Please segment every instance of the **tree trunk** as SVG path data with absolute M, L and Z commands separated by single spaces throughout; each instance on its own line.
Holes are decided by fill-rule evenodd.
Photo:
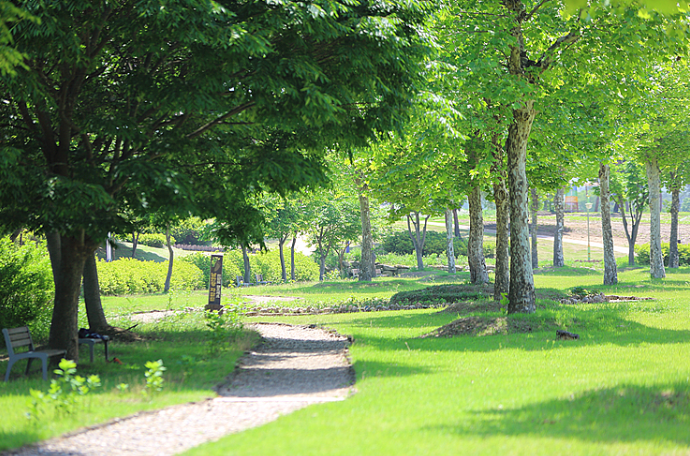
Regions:
M 665 278 L 665 272 L 661 247 L 660 220 L 660 172 L 656 158 L 646 161 L 648 183 L 650 195 L 649 194 L 650 204 L 650 272 L 651 278 Z
M 416 211 L 413 213 L 415 217 L 413 220 L 409 213 L 407 216 L 408 232 L 413 243 L 415 250 L 418 270 L 424 270 L 423 257 L 423 250 L 425 242 L 427 223 L 430 216 L 425 217 L 423 229 L 421 228 L 420 213 Z M 412 222 L 415 228 L 414 233 L 410 224 Z
M 360 266 L 359 281 L 370 282 L 375 276 L 375 268 L 373 256 L 373 238 L 371 229 L 370 212 L 370 208 L 368 196 L 369 189 L 367 184 L 363 183 L 361 179 L 357 179 L 357 184 L 359 188 L 359 197 L 362 231 L 361 255 Z
M 483 249 L 483 220 L 481 200 L 481 189 L 479 185 L 475 185 L 468 197 L 470 223 L 470 227 L 468 243 L 468 260 L 470 271 L 470 281 L 474 284 L 483 284 L 489 281 Z
M 247 246 L 244 244 L 242 244 L 243 264 L 244 268 L 244 272 L 243 281 L 246 283 L 251 283 L 251 274 L 250 263 L 248 255 Z
M 60 236 L 60 259 L 56 281 L 55 299 L 49 337 L 49 347 L 67 350 L 66 358 L 78 361 L 78 303 L 85 262 L 88 256 L 94 256 L 96 245 L 92 246 L 85 243 L 83 231 L 80 237 Z
M 456 272 L 455 257 L 453 241 L 454 240 L 453 223 L 453 214 L 452 210 L 448 209 L 445 212 L 445 221 L 447 237 L 447 247 L 448 269 L 449 274 L 455 274 Z
M 170 289 L 171 279 L 173 270 L 174 252 L 171 243 L 170 230 L 169 223 L 166 229 L 166 244 L 169 254 L 168 269 L 165 282 L 164 289 L 164 293 L 168 293 Z
M 528 196 L 526 170 L 526 148 L 535 112 L 532 101 L 527 101 L 523 107 L 513 111 L 514 119 L 508 130 L 508 137 L 506 141 L 506 151 L 508 159 L 510 214 L 510 281 L 508 313 L 524 312 L 533 313 L 536 309 L 533 273 L 529 251 L 528 206 Z
M 564 218 L 564 189 L 560 188 L 556 192 L 554 200 L 554 207 L 556 215 L 556 227 L 554 236 L 553 255 L 553 267 L 564 267 L 563 239 L 564 225 L 565 216 Z
M 138 240 L 140 233 L 136 231 L 132 233 L 132 258 L 135 258 L 136 252 L 138 245 Z
M 287 282 L 287 276 L 285 260 L 284 255 L 284 245 L 287 239 L 287 235 L 286 235 L 279 238 L 279 254 L 281 266 L 281 278 L 283 282 Z
M 456 208 L 454 209 L 453 209 L 454 229 L 454 233 L 457 238 L 461 237 L 459 225 L 458 209 Z
M 60 264 L 61 260 L 61 239 L 60 235 L 57 231 L 53 231 L 46 234 L 47 248 L 49 255 L 54 281 L 55 286 L 57 287 L 57 281 L 59 273 Z
M 613 237 L 611 225 L 610 205 L 609 201 L 610 195 L 609 185 L 610 179 L 610 170 L 609 165 L 601 163 L 599 170 L 599 181 L 601 209 L 602 235 L 604 250 L 604 285 L 613 285 L 618 284 L 616 258 L 615 260 Z
M 671 225 L 669 245 L 669 268 L 679 268 L 678 235 L 678 218 L 680 206 L 680 188 L 672 188 L 671 190 L 672 198 L 670 210 L 671 214 Z
M 83 283 L 84 299 L 88 322 L 90 329 L 100 334 L 106 334 L 110 331 L 111 327 L 107 322 L 103 309 L 100 294 L 97 269 L 97 264 L 95 255 L 88 255 L 85 261 L 83 276 Z
M 297 235 L 296 232 L 292 239 L 291 250 L 291 279 L 293 282 L 296 280 L 296 276 L 295 255 L 295 248 L 297 239 Z
M 503 295 L 508 295 L 510 282 L 510 260 L 509 251 L 510 247 L 509 234 L 509 214 L 510 208 L 509 204 L 508 191 L 506 184 L 507 174 L 505 164 L 504 150 L 499 141 L 499 136 L 495 135 L 492 140 L 493 146 L 492 151 L 494 159 L 492 167 L 492 173 L 495 179 L 493 185 L 494 195 L 494 199 L 496 207 L 496 264 L 494 276 L 494 300 L 498 302 L 502 299 Z
M 538 222 L 537 213 L 539 209 L 539 203 L 538 194 L 536 188 L 532 187 L 531 190 L 531 222 L 532 220 L 531 229 L 531 256 L 532 268 L 534 269 L 538 268 L 538 246 L 537 242 L 538 226 Z

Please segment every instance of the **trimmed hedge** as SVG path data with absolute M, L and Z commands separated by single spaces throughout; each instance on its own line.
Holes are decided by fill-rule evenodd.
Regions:
M 122 258 L 115 261 L 107 262 L 102 260 L 98 262 L 98 270 L 100 290 L 102 295 L 116 295 L 146 293 L 156 293 L 163 292 L 168 266 L 167 262 L 142 261 L 129 258 Z M 202 271 L 193 264 L 177 259 L 173 265 L 173 274 L 171 280 L 171 289 L 198 289 L 203 287 Z
M 148 246 L 153 247 L 159 248 L 166 247 L 166 237 L 164 234 L 156 233 L 141 233 L 138 239 L 138 243 Z M 175 239 L 172 235 L 170 239 L 172 245 L 177 244 Z
M 395 253 L 401 255 L 408 255 L 414 253 L 414 247 L 409 235 L 408 231 L 400 231 L 389 234 L 385 237 L 381 244 L 382 249 L 387 253 Z M 426 233 L 423 255 L 429 255 L 433 254 L 438 255 L 445 254 L 447 247 L 447 240 L 446 233 L 428 230 Z M 455 237 L 453 241 L 455 256 L 467 256 L 467 240 L 461 239 Z
M 650 265 L 650 243 L 638 245 L 635 246 L 636 259 L 636 263 L 640 265 Z M 690 244 L 678 244 L 679 262 L 679 266 L 685 266 L 690 265 Z M 661 246 L 664 264 L 668 267 L 669 243 L 662 243 Z

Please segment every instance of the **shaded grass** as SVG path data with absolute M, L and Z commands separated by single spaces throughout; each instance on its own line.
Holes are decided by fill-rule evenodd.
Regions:
M 29 390 L 47 391 L 50 383 L 42 381 L 40 372 L 33 371 L 29 377 L 20 376 L 23 372 L 24 362 L 16 363 L 12 371 L 13 377 L 9 383 L 0 382 L 0 450 L 16 447 L 64 433 L 82 427 L 104 422 L 115 417 L 125 416 L 139 411 L 156 409 L 171 405 L 204 399 L 215 395 L 214 389 L 233 369 L 237 360 L 257 339 L 256 333 L 244 332 L 238 334 L 231 345 L 215 354 L 208 353 L 207 344 L 209 331 L 205 328 L 202 313 L 180 315 L 158 323 L 141 325 L 138 332 L 149 339 L 143 342 L 130 343 L 110 342 L 110 356 L 118 358 L 124 364 L 106 363 L 99 346 L 93 364 L 84 361 L 78 365 L 78 375 L 85 376 L 94 374 L 100 376 L 102 386 L 89 393 L 77 407 L 74 414 L 59 416 L 49 407 L 40 419 L 29 421 L 26 417 L 31 401 Z M 145 380 L 145 362 L 162 359 L 166 368 L 163 391 L 151 397 L 143 395 Z M 129 385 L 126 391 L 120 392 L 115 386 L 123 383 Z M 88 352 L 82 348 L 79 359 L 88 360 Z M 7 362 L 0 362 L 0 372 L 5 372 Z

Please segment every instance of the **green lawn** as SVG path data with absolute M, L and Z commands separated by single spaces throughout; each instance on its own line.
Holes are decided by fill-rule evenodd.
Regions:
M 192 450 L 189 454 L 219 455 L 398 454 L 669 454 L 688 455 L 690 447 L 690 267 L 668 272 L 667 280 L 650 280 L 647 269 L 621 271 L 619 286 L 603 287 L 601 272 L 581 268 L 545 269 L 535 273 L 536 288 L 566 291 L 576 285 L 610 294 L 648 296 L 656 300 L 614 304 L 563 305 L 542 299 L 536 314 L 518 317 L 536 328 L 530 333 L 510 332 L 501 335 L 418 338 L 462 316 L 505 317 L 500 313 L 451 314 L 432 310 L 421 310 L 263 318 L 259 320 L 300 324 L 315 323 L 354 337 L 350 352 L 357 376 L 356 394 L 344 402 L 314 405 L 271 423 Z M 0 385 L 0 448 L 8 448 L 140 410 L 207 397 L 233 366 L 239 350 L 228 350 L 220 358 L 204 357 L 208 333 L 199 314 L 183 314 L 161 322 L 138 326 L 136 330 L 152 338 L 146 342 L 113 345 L 113 354 L 123 359 L 123 366 L 98 361 L 80 366 L 80 374 L 99 373 L 106 383 L 94 396 L 90 405 L 76 416 L 31 423 L 23 417 L 29 406 L 28 388 L 47 388 L 36 376 Z M 232 301 L 235 293 L 304 297 L 314 303 L 370 296 L 388 297 L 396 292 L 467 278 L 467 273 L 454 278 L 444 273 L 417 279 L 378 279 L 370 285 L 347 281 L 318 284 L 286 284 L 227 291 L 225 298 Z M 130 309 L 175 308 L 204 305 L 205 292 L 176 297 L 171 305 L 166 296 L 106 297 L 103 303 L 109 315 L 125 315 L 116 324 L 128 325 Z M 151 401 L 142 397 L 144 361 L 161 358 L 169 368 L 163 392 Z M 555 341 L 555 328 L 563 328 L 581 334 L 581 341 Z M 178 363 L 182 354 L 190 351 L 198 357 L 199 364 Z M 128 393 L 119 393 L 114 385 L 123 382 L 133 385 Z

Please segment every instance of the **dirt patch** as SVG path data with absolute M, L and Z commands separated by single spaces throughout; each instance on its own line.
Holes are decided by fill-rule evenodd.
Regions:
M 512 319 L 504 316 L 498 317 L 471 316 L 459 319 L 439 328 L 428 334 L 421 336 L 421 338 L 438 337 L 451 337 L 461 335 L 487 336 L 500 334 L 527 333 L 545 329 L 546 324 L 538 324 L 528 321 Z
M 411 278 L 420 277 L 424 277 L 432 275 L 437 275 L 439 271 L 410 271 L 412 272 L 408 272 L 400 274 L 400 277 L 413 277 Z
M 498 312 L 502 309 L 500 304 L 492 300 L 493 301 L 482 301 L 478 302 L 472 301 L 453 303 L 438 313 L 452 313 L 461 315 L 480 312 Z

